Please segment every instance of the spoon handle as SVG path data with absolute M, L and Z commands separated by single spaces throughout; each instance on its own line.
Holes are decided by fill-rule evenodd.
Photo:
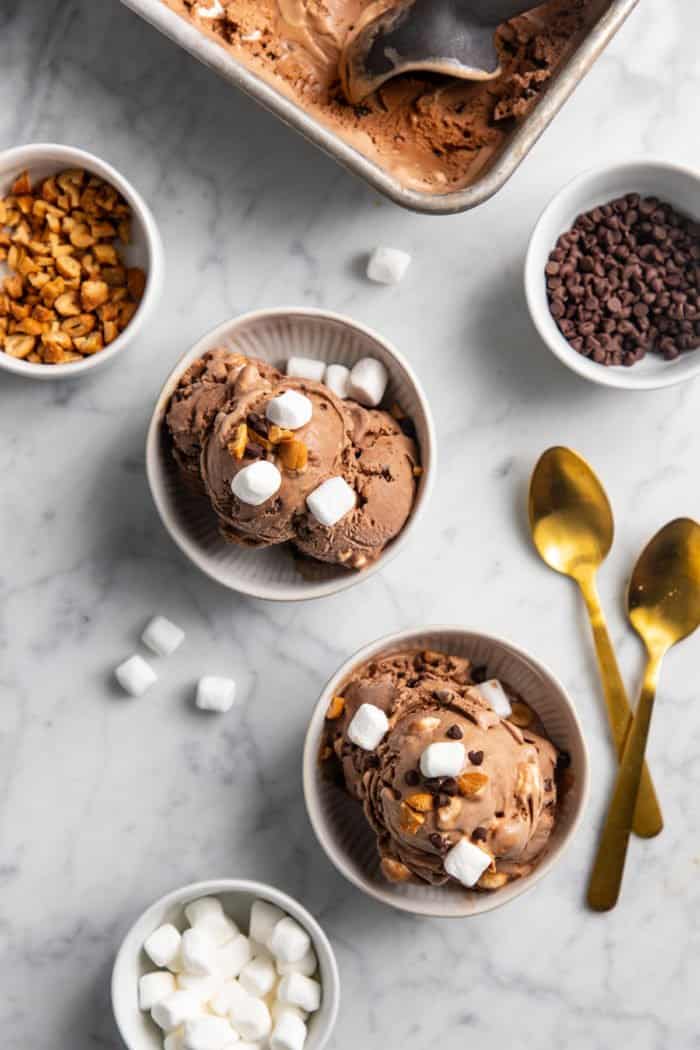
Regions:
M 619 759 L 621 760 L 632 719 L 632 712 L 621 676 L 593 576 L 579 580 L 590 619 L 611 731 Z M 663 827 L 663 819 L 649 770 L 644 763 L 632 828 L 638 836 L 648 838 L 659 834 Z
M 629 732 L 610 805 L 589 884 L 588 901 L 592 908 L 599 911 L 609 910 L 615 906 L 619 895 L 624 869 L 626 855 L 638 794 L 661 661 L 661 656 L 657 654 L 650 657 L 646 670 L 638 707 Z

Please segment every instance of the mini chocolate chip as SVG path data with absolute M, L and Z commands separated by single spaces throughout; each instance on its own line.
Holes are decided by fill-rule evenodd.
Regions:
M 378 756 L 373 754 L 367 755 L 365 760 L 366 764 L 369 768 L 379 768 L 379 760 Z
M 458 740 L 463 738 L 463 732 L 459 725 L 453 724 L 448 728 L 446 732 L 446 736 L 454 740 Z
M 484 752 L 480 750 L 478 751 L 469 751 L 468 754 L 469 761 L 474 765 L 481 765 L 483 761 L 484 757 Z
M 471 836 L 473 841 L 486 841 L 487 837 L 487 829 L 480 826 L 475 828 Z
M 445 843 L 441 835 L 436 832 L 434 832 L 429 835 L 429 840 L 434 847 L 439 850 L 443 850 L 445 847 Z
M 570 754 L 566 751 L 561 751 L 558 756 L 556 766 L 558 770 L 563 770 L 569 768 L 571 764 L 571 758 Z
M 474 684 L 480 684 L 486 681 L 488 677 L 487 667 L 484 665 L 477 665 L 471 668 L 471 679 Z
M 458 785 L 456 779 L 452 777 L 446 777 L 441 786 L 441 791 L 450 796 L 455 796 L 458 792 Z
M 500 819 L 504 817 L 505 815 L 504 811 L 500 810 L 495 812 L 495 817 Z
M 420 782 L 420 777 L 419 773 L 415 770 L 412 769 L 407 771 L 404 777 L 405 782 L 410 786 L 417 786 Z

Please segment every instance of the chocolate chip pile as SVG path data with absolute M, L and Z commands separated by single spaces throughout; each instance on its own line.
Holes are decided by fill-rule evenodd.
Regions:
M 666 360 L 674 360 L 684 351 L 700 348 L 700 225 L 656 198 L 630 193 L 579 216 L 571 229 L 559 238 L 545 267 L 548 299 L 552 316 L 574 350 L 600 364 L 630 366 L 641 360 L 649 350 L 659 351 Z

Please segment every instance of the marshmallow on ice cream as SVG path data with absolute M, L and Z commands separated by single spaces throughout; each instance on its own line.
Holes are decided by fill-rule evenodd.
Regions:
M 469 661 L 444 654 L 416 650 L 391 653 L 373 659 L 355 671 L 332 702 L 327 713 L 322 755 L 328 774 L 335 774 L 350 794 L 363 804 L 365 815 L 374 830 L 385 876 L 395 882 L 415 878 L 434 884 L 450 883 L 481 889 L 495 889 L 533 869 L 546 847 L 556 818 L 558 750 L 546 737 L 536 714 L 504 683 L 500 683 L 510 700 L 510 717 L 502 718 L 476 688 Z M 384 716 L 384 733 L 373 738 L 370 751 L 354 731 L 359 715 L 369 709 Z

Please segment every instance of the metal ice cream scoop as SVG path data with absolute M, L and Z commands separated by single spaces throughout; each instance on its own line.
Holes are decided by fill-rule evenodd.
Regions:
M 495 44 L 495 32 L 499 24 L 540 5 L 529 0 L 400 0 L 387 9 L 386 0 L 379 0 L 367 9 L 346 43 L 340 58 L 340 73 L 344 92 L 350 102 L 357 103 L 392 77 L 409 71 L 435 72 L 468 80 L 484 80 L 496 77 L 500 71 L 499 57 Z

